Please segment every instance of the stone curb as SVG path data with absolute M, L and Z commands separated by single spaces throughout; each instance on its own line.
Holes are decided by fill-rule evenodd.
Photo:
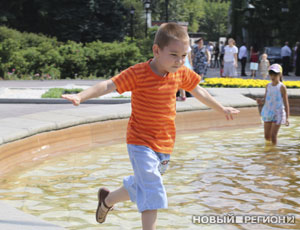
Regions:
M 102 100 L 111 103 L 109 103 L 100 109 L 97 106 L 93 107 L 75 107 L 71 109 L 56 110 L 25 115 L 16 117 L 0 119 L 0 125 L 3 129 L 0 129 L 0 145 L 28 137 L 39 133 L 52 131 L 79 125 L 108 120 L 129 118 L 131 111 L 131 104 L 126 100 L 121 99 L 122 104 L 112 103 L 111 102 L 117 102 L 121 100 L 109 100 Z M 237 93 L 226 95 L 217 93 L 214 97 L 222 104 L 225 106 L 240 107 L 253 107 L 257 106 L 256 102 L 252 99 Z M 176 108 L 177 112 L 193 111 L 198 110 L 204 110 L 209 109 L 195 98 L 189 98 L 183 102 L 177 102 Z M 61 101 L 66 101 L 62 99 L 58 99 Z
M 130 116 L 131 109 L 130 98 L 105 98 L 101 99 L 94 99 L 86 101 L 87 104 L 107 104 L 100 109 L 97 107 L 93 107 L 85 108 L 75 107 L 71 109 L 66 109 L 25 115 L 12 118 L 0 119 L 0 145 L 28 137 L 39 133 L 71 127 L 77 125 L 108 120 L 126 118 Z M 253 107 L 257 106 L 256 101 L 250 98 L 260 97 L 264 96 L 265 88 L 207 88 L 207 91 L 218 101 L 223 105 L 239 108 L 244 107 Z M 0 99 L 0 103 L 28 103 L 49 104 L 51 103 L 64 104 L 71 103 L 63 99 Z M 200 110 L 204 110 L 208 109 L 206 106 L 199 102 L 194 98 L 189 98 L 184 102 L 177 102 L 176 108 L 177 112 Z M 289 98 L 300 98 L 300 89 L 288 89 Z
M 67 100 L 58 98 L 56 99 L 35 99 L 17 98 L 0 98 L 0 103 L 5 104 L 68 104 L 72 103 L 68 101 Z M 92 99 L 84 102 L 81 104 L 115 104 L 130 103 L 132 99 L 128 98 L 121 99 L 119 98 L 105 98 L 103 99 Z

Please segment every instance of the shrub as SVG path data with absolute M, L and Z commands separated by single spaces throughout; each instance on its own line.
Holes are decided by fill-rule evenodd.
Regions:
M 20 32 L 16 30 L 8 28 L 4 26 L 0 26 L 0 42 L 2 43 L 4 40 L 9 39 L 16 40 L 20 42 L 20 41 L 22 38 L 23 34 Z
M 39 35 L 31 33 L 23 33 L 4 27 L 0 27 L 0 76 L 4 76 L 7 79 L 16 79 L 20 78 L 33 79 L 46 79 L 53 78 L 57 79 L 64 78 L 74 78 L 91 76 L 104 77 L 110 77 L 127 68 L 137 63 L 145 61 L 152 57 L 152 50 L 151 50 L 155 29 L 148 30 L 150 35 L 147 39 L 131 41 L 128 37 L 122 42 L 116 42 L 110 43 L 98 41 L 92 42 L 85 45 L 71 41 L 64 43 L 59 42 L 54 38 L 49 38 L 43 35 Z
M 72 41 L 69 41 L 65 44 L 60 46 L 59 48 L 59 52 L 62 57 L 64 61 L 60 64 L 61 77 L 64 78 L 75 78 L 78 76 L 88 76 L 87 57 L 85 56 L 85 52 L 81 43 L 76 43 Z
M 141 55 L 139 50 L 134 43 L 130 43 L 126 42 L 119 43 L 115 42 L 111 43 L 105 43 L 100 41 L 97 41 L 86 44 L 85 51 L 88 62 L 89 73 L 98 76 L 106 77 L 110 77 L 119 72 L 140 61 L 141 59 Z
M 148 60 L 153 57 L 152 47 L 156 32 L 157 32 L 158 28 L 156 25 L 155 27 L 149 28 L 148 37 L 144 38 L 145 39 L 134 40 L 134 42 L 140 51 L 140 52 L 142 56 L 142 60 L 140 61 L 144 61 Z
M 1 61 L 0 66 L 0 76 L 5 76 L 6 79 L 14 79 L 23 78 L 25 74 L 27 77 L 38 74 L 41 76 L 51 74 L 47 72 L 43 72 L 49 70 L 54 74 L 54 78 L 60 78 L 60 71 L 57 67 L 63 62 L 63 58 L 60 55 L 56 47 L 59 43 L 57 42 L 55 38 L 49 38 L 45 36 L 31 33 L 21 33 L 15 30 L 4 27 L 0 27 L 0 57 Z M 12 70 L 15 70 L 12 76 Z

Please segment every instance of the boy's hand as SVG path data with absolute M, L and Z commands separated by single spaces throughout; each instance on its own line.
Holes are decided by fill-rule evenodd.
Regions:
M 233 120 L 233 118 L 232 114 L 238 114 L 240 111 L 234 108 L 230 107 L 225 107 L 223 110 L 225 114 L 227 120 Z
M 61 96 L 63 98 L 72 102 L 74 106 L 78 106 L 80 104 L 81 100 L 80 96 L 77 94 L 65 94 Z

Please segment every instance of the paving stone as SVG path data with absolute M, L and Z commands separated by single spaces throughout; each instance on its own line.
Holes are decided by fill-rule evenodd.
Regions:
M 58 226 L 48 222 L 41 220 L 38 218 L 29 214 L 23 212 L 9 205 L 2 201 L 0 201 L 0 229 L 7 230 L 64 230 L 64 228 Z
M 33 133 L 33 134 L 42 132 L 52 130 L 56 128 L 56 126 L 55 122 L 49 122 L 41 121 L 34 119 L 30 119 L 19 117 L 15 118 L 9 118 L 1 119 L 0 122 L 0 127 L 3 127 L 20 128 L 28 130 L 29 134 Z
M 29 136 L 29 131 L 25 129 L 19 128 L 5 127 L 1 127 L 0 132 L 0 138 L 2 138 L 4 144 L 5 143 L 13 141 L 24 138 L 28 136 Z

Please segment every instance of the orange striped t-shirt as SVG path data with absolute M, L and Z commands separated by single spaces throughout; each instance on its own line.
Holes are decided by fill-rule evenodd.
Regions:
M 120 94 L 126 91 L 132 91 L 131 102 L 132 111 L 127 130 L 127 143 L 146 146 L 157 152 L 170 154 L 172 152 L 175 140 L 176 92 L 181 88 L 187 91 L 193 90 L 200 83 L 201 77 L 193 71 L 184 66 L 174 73 L 169 73 L 164 77 L 159 76 L 152 71 L 149 64 L 151 60 L 144 63 L 140 63 L 130 67 L 114 77 L 112 79 L 117 88 L 117 90 Z

